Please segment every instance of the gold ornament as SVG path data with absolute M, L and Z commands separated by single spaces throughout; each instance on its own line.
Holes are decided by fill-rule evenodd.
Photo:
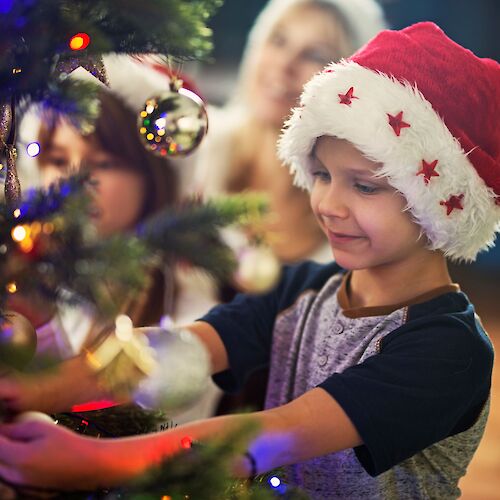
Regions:
M 6 146 L 6 145 L 11 129 L 13 115 L 12 114 L 12 108 L 10 104 L 1 104 L 0 107 L 0 155 Z
M 281 266 L 275 254 L 266 246 L 259 245 L 259 246 L 243 248 L 239 252 L 237 269 L 234 275 L 234 280 L 237 287 L 248 293 L 263 293 L 269 291 L 272 287 L 276 285 L 280 275 Z
M 115 321 L 115 331 L 107 337 L 105 341 L 94 351 L 87 352 L 86 359 L 91 368 L 98 372 L 101 384 L 117 398 L 129 398 L 142 379 L 151 373 L 156 365 L 156 360 L 148 345 L 147 340 L 144 336 L 135 334 L 131 319 L 125 315 L 119 315 Z
M 33 358 L 36 350 L 37 340 L 36 332 L 29 320 L 20 314 L 12 311 L 5 311 L 0 319 L 0 365 L 6 366 L 10 368 L 21 369 L 29 363 Z
M 171 91 L 152 97 L 146 101 L 145 105 L 138 118 L 138 128 L 141 139 L 147 149 L 160 156 L 184 156 L 189 154 L 198 147 L 208 129 L 208 116 L 203 101 L 194 93 L 182 87 L 177 89 L 173 85 Z
M 12 208 L 17 207 L 21 198 L 21 187 L 17 172 L 16 160 L 17 158 L 17 151 L 14 145 L 8 144 L 6 147 L 6 175 L 4 187 L 5 193 L 5 198 L 8 205 Z
M 209 357 L 205 348 L 197 338 L 188 331 L 157 327 L 133 328 L 130 318 L 122 315 L 117 318 L 115 332 L 111 335 L 93 352 L 87 353 L 87 362 L 97 372 L 101 384 L 116 397 L 131 397 L 136 403 L 145 408 L 166 410 L 170 411 L 186 407 L 199 397 L 205 389 L 209 374 Z

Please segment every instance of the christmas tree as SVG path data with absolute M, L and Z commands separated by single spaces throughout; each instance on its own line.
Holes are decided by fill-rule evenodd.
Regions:
M 1 0 L 0 5 L 0 52 L 0 164 L 5 177 L 5 201 L 0 204 L 0 311 L 3 320 L 2 331 L 19 341 L 22 348 L 18 349 L 2 334 L 0 345 L 0 363 L 20 370 L 33 353 L 33 334 L 4 308 L 8 297 L 19 292 L 41 294 L 50 299 L 76 301 L 85 298 L 96 304 L 103 314 L 113 317 L 124 294 L 143 286 L 144 266 L 156 258 L 181 259 L 204 269 L 219 278 L 226 277 L 234 262 L 231 252 L 221 239 L 219 229 L 236 221 L 248 221 L 250 216 L 263 212 L 261 199 L 235 197 L 203 204 L 194 201 L 159 214 L 132 235 L 120 235 L 101 241 L 93 237 L 87 213 L 86 174 L 82 172 L 45 189 L 34 190 L 23 195 L 17 174 L 16 136 L 19 120 L 29 107 L 35 105 L 49 117 L 62 115 L 83 131 L 89 130 L 99 111 L 96 100 L 98 85 L 73 79 L 70 75 L 75 68 L 83 67 L 106 86 L 107 78 L 102 56 L 112 53 L 135 55 L 148 54 L 168 54 L 168 58 L 197 59 L 207 54 L 211 48 L 210 35 L 206 22 L 221 0 L 154 0 L 139 2 L 128 0 L 57 1 L 47 0 Z M 119 491 L 95 493 L 95 498 L 158 498 L 159 493 L 171 491 L 174 498 L 244 498 L 266 498 L 273 496 L 270 489 L 231 481 L 228 472 L 229 457 L 243 449 L 249 432 L 243 430 L 222 443 L 188 452 L 135 485 L 130 485 Z M 175 154 L 184 146 L 172 139 L 159 154 Z M 150 413 L 151 422 L 142 421 L 145 432 L 158 423 Z M 20 495 L 36 495 L 36 491 L 26 488 Z M 144 119 L 144 136 L 150 135 Z M 180 91 L 177 83 L 171 92 Z M 64 499 L 73 496 L 65 492 Z

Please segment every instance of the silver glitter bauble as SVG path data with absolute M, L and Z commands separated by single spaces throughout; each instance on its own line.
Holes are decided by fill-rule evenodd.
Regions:
M 146 101 L 144 109 L 140 114 L 138 121 L 139 134 L 146 148 L 159 156 L 180 156 L 189 155 L 200 143 L 208 130 L 208 117 L 203 101 L 194 93 L 184 88 L 173 90 L 157 96 L 152 97 Z
M 159 327 L 134 328 L 134 332 L 145 334 L 149 342 L 149 347 L 153 350 L 157 365 L 149 375 L 140 382 L 133 396 L 135 402 L 145 408 L 167 410 L 178 410 L 187 408 L 199 398 L 206 389 L 210 373 L 210 362 L 208 353 L 205 347 L 197 337 L 187 330 L 183 329 L 167 329 Z

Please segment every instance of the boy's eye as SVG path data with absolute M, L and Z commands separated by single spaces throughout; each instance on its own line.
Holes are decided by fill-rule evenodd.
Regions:
M 330 180 L 330 175 L 328 171 L 323 169 L 316 169 L 311 172 L 311 174 L 314 180 L 317 180 L 321 182 L 329 182 Z
M 379 189 L 378 187 L 368 185 L 357 182 L 353 185 L 360 193 L 365 194 L 372 194 L 376 193 Z

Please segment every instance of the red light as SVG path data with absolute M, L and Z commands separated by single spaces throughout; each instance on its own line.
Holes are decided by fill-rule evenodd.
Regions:
M 188 436 L 186 436 L 181 439 L 181 444 L 182 448 L 189 449 L 191 448 L 192 444 L 192 439 Z
M 83 50 L 83 49 L 87 48 L 90 43 L 90 38 L 88 34 L 81 32 L 83 33 L 78 33 L 74 35 L 71 39 L 69 43 L 70 48 L 75 51 Z

